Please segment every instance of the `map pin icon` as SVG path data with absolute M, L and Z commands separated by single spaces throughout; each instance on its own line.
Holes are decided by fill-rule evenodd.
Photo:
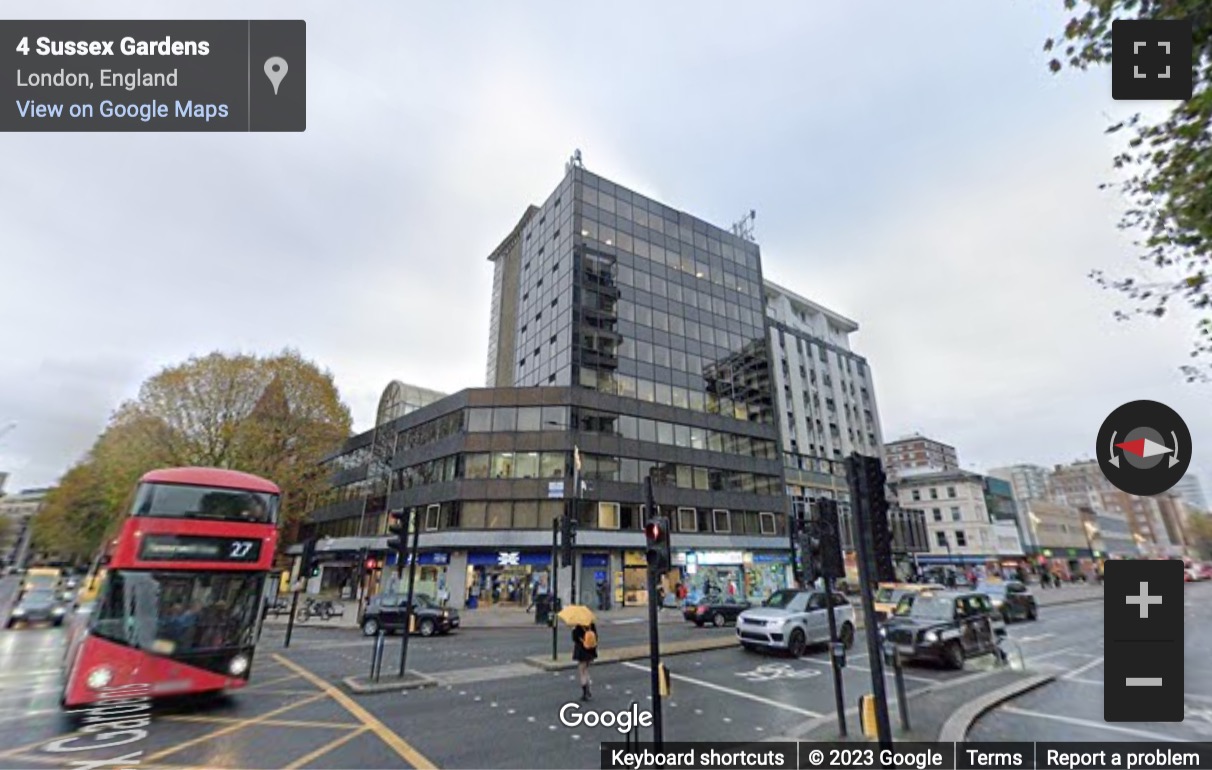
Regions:
M 288 64 L 282 57 L 272 57 L 266 60 L 264 67 L 265 72 L 272 84 L 277 96 L 280 84 L 288 72 Z

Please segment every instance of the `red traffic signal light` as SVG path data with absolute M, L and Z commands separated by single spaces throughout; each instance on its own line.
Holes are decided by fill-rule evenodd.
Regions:
M 366 562 L 366 570 L 373 570 L 377 568 L 377 563 L 375 559 L 368 559 Z
M 652 542 L 657 542 L 661 539 L 662 533 L 661 524 L 656 521 L 646 523 L 645 530 L 647 539 Z

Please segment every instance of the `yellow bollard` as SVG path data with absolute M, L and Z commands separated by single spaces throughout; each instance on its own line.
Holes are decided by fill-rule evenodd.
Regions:
M 417 624 L 416 621 L 416 616 L 413 614 L 409 614 L 409 634 L 415 633 Z
M 868 694 L 860 696 L 859 703 L 859 712 L 861 728 L 864 735 L 869 738 L 878 738 L 878 733 L 876 715 L 876 703 L 873 695 Z
M 671 675 L 665 665 L 661 663 L 658 668 L 659 680 L 659 686 L 658 691 L 661 697 L 669 697 L 671 693 L 672 685 Z

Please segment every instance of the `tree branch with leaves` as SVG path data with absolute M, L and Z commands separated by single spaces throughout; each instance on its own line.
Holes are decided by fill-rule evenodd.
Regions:
M 1101 270 L 1092 270 L 1091 277 L 1103 287 L 1122 293 L 1130 302 L 1131 310 L 1115 312 L 1118 319 L 1165 316 L 1173 304 L 1185 304 L 1199 315 L 1191 357 L 1212 355 L 1212 318 L 1207 316 L 1212 303 L 1209 284 L 1212 256 L 1212 2 L 1201 0 L 1064 0 L 1065 9 L 1076 12 L 1068 21 L 1061 36 L 1046 40 L 1044 49 L 1058 54 L 1048 64 L 1053 73 L 1068 68 L 1082 70 L 1112 62 L 1112 25 L 1117 20 L 1191 19 L 1193 26 L 1193 99 L 1176 105 L 1165 119 L 1149 121 L 1139 113 L 1108 127 L 1107 134 L 1128 133 L 1125 149 L 1113 158 L 1113 166 L 1126 175 L 1122 182 L 1100 185 L 1105 189 L 1117 186 L 1129 204 L 1118 227 L 1133 234 L 1140 260 L 1149 267 L 1143 276 L 1112 276 Z M 1189 380 L 1207 379 L 1206 364 L 1183 366 Z

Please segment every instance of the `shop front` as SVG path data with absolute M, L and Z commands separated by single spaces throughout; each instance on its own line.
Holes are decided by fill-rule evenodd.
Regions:
M 450 554 L 445 552 L 429 552 L 418 555 L 415 593 L 426 595 L 439 602 L 448 600 L 447 586 L 448 580 L 447 570 L 450 562 Z M 390 552 L 386 556 L 385 566 L 378 579 L 377 584 L 371 593 L 403 594 L 407 592 L 408 568 L 410 559 L 405 560 L 401 576 L 397 578 L 398 553 Z
M 1098 562 L 1093 551 L 1089 549 L 1073 548 L 1044 548 L 1034 556 L 1036 574 L 1048 573 L 1066 582 L 1095 579 L 1098 573 Z
M 647 603 L 647 562 L 645 553 L 641 551 L 624 551 L 623 556 L 622 586 L 616 597 L 622 606 L 639 606 Z
M 710 595 L 758 603 L 776 591 L 788 587 L 792 579 L 791 552 L 756 552 L 720 550 L 677 551 L 674 555 L 675 569 L 670 571 L 666 592 L 675 592 L 679 582 L 686 587 L 688 601 L 697 601 Z
M 745 597 L 752 603 L 763 601 L 777 591 L 790 587 L 793 583 L 793 577 L 790 551 L 781 553 L 753 553 L 751 561 L 743 562 L 745 583 Z
M 468 588 L 467 607 L 471 609 L 482 606 L 513 606 L 523 609 L 529 606 L 537 594 L 546 593 L 550 577 L 551 552 L 547 551 L 472 551 L 468 553 L 466 584 Z
M 577 588 L 580 604 L 601 611 L 609 610 L 612 606 L 610 572 L 610 555 L 606 553 L 583 553 L 580 558 L 580 571 Z

